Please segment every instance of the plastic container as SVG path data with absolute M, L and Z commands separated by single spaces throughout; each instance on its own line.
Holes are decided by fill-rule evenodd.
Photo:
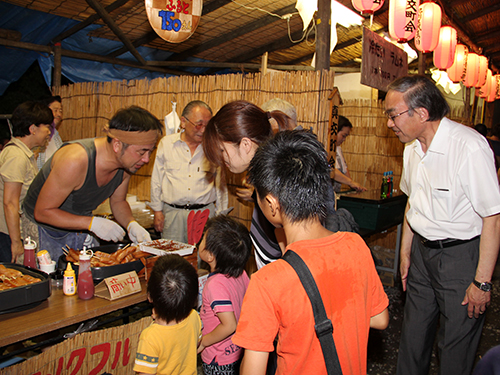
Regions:
M 40 266 L 43 265 L 50 265 L 52 262 L 51 256 L 47 250 L 40 250 L 42 251 L 38 251 L 37 255 L 38 263 Z
M 36 242 L 31 239 L 31 237 L 27 237 L 24 242 L 24 260 L 23 265 L 27 267 L 33 268 L 37 268 L 36 259 L 36 254 L 35 256 L 37 246 Z
M 86 300 L 92 298 L 94 295 L 94 286 L 90 262 L 93 252 L 84 248 L 80 253 L 79 260 L 79 270 L 77 286 L 77 290 L 79 298 Z
M 75 284 L 75 273 L 71 266 L 71 263 L 68 262 L 66 269 L 63 276 L 63 292 L 64 294 L 69 296 L 74 295 L 76 291 Z

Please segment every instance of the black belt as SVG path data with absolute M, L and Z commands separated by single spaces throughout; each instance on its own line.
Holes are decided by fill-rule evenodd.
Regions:
M 178 205 L 173 204 L 165 203 L 170 206 L 178 209 L 195 210 L 201 209 L 206 207 L 215 202 L 210 202 L 212 203 L 204 204 L 196 204 Z
M 464 240 L 457 239 L 453 239 L 433 240 L 435 241 L 428 240 L 422 237 L 421 239 L 421 243 L 425 246 L 429 248 L 436 249 L 448 248 L 449 247 L 460 245 L 470 242 L 479 238 L 481 236 L 477 236 L 475 237 L 470 239 Z

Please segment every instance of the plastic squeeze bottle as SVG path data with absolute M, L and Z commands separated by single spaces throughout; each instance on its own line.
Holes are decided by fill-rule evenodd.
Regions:
M 71 263 L 67 262 L 67 267 L 64 273 L 63 278 L 63 293 L 66 295 L 71 296 L 69 295 L 74 295 L 76 290 L 75 287 L 75 272 L 72 268 Z
M 37 268 L 36 262 L 36 258 L 35 254 L 37 245 L 36 242 L 31 239 L 31 237 L 27 237 L 24 242 L 24 258 L 23 265 L 27 267 L 36 268 Z
M 94 286 L 93 279 L 91 271 L 90 261 L 93 254 L 92 250 L 86 250 L 85 248 L 80 252 L 79 259 L 79 273 L 77 285 L 78 297 L 85 300 L 94 297 Z

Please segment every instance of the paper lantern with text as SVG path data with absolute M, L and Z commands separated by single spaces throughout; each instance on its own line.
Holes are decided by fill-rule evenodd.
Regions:
M 478 80 L 475 86 L 475 87 L 479 87 L 483 86 L 486 81 L 487 75 L 488 65 L 488 61 L 487 57 L 480 55 L 479 56 L 479 65 Z
M 491 82 L 490 91 L 486 99 L 487 102 L 491 102 L 495 101 L 497 96 L 498 90 L 498 82 L 496 75 L 491 77 Z
M 466 71 L 465 75 L 462 81 L 466 87 L 475 87 L 479 78 L 479 55 L 470 52 L 467 56 Z
M 389 33 L 391 37 L 401 43 L 411 40 L 415 35 L 417 29 L 418 13 L 420 1 L 418 0 L 389 0 L 389 16 L 388 20 L 389 28 Z
M 476 96 L 478 96 L 482 98 L 487 98 L 488 94 L 489 96 L 491 85 L 491 81 L 492 73 L 490 69 L 488 69 L 486 82 L 485 83 L 483 86 L 478 89 L 477 87 L 476 90 Z
M 439 69 L 447 69 L 451 67 L 454 61 L 456 44 L 457 44 L 457 32 L 453 27 L 449 26 L 444 26 L 440 28 L 439 39 L 438 45 L 434 51 L 433 56 L 434 65 Z
M 434 51 L 436 48 L 439 41 L 439 37 L 441 25 L 441 10 L 440 6 L 432 2 L 427 2 L 419 6 L 417 29 L 415 36 L 415 45 L 417 49 L 425 53 Z
M 201 19 L 203 3 L 202 0 L 184 0 L 175 2 L 171 0 L 145 0 L 145 7 L 148 19 L 153 29 L 160 37 L 168 42 L 175 43 L 180 43 L 191 37 L 195 31 Z
M 454 61 L 453 65 L 449 68 L 447 70 L 448 75 L 451 81 L 455 83 L 462 81 L 465 76 L 466 66 L 467 61 L 468 49 L 465 45 L 459 44 L 456 45 Z
M 370 15 L 372 14 L 381 8 L 384 2 L 384 0 L 352 0 L 352 4 L 355 9 L 359 11 L 363 15 Z

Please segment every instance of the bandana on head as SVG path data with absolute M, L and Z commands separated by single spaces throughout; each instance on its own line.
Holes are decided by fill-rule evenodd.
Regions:
M 117 139 L 126 144 L 133 145 L 147 145 L 156 144 L 157 140 L 159 136 L 159 131 L 155 130 L 145 131 L 126 131 L 115 129 L 110 129 L 108 124 L 104 129 L 104 130 L 109 137 Z

